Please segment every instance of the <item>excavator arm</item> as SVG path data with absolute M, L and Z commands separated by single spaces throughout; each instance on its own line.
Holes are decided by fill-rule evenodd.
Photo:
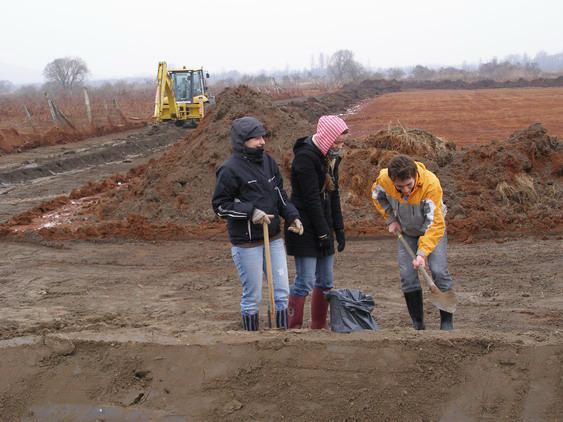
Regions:
M 177 119 L 177 105 L 174 93 L 173 83 L 169 75 L 166 62 L 159 62 L 157 77 L 157 87 L 155 101 L 155 107 L 154 116 L 157 122 L 165 120 Z

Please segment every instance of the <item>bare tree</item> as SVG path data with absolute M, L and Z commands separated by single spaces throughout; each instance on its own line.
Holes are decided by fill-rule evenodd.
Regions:
M 412 71 L 412 77 L 417 80 L 432 80 L 436 72 L 433 70 L 421 65 L 416 65 L 414 69 Z
M 406 74 L 404 70 L 400 68 L 392 68 L 388 70 L 388 74 L 391 79 L 399 80 L 405 77 Z
M 14 91 L 15 87 L 14 87 L 13 83 L 7 80 L 0 80 L 0 95 L 3 95 L 8 94 Z
M 329 75 L 334 81 L 341 82 L 348 82 L 357 80 L 363 76 L 364 70 L 362 65 L 354 60 L 353 52 L 349 50 L 339 50 L 330 57 L 327 69 Z
M 66 57 L 64 58 L 58 58 L 47 64 L 43 72 L 43 74 L 47 81 L 55 84 L 61 87 L 61 88 L 71 90 L 74 85 L 79 84 L 83 81 L 89 72 L 87 65 L 80 57 Z

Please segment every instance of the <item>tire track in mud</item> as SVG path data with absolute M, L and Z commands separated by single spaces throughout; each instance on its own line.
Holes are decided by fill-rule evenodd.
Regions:
M 95 182 L 118 173 L 123 173 L 161 155 L 170 146 L 184 139 L 191 131 L 169 124 L 164 124 L 130 132 L 125 137 L 123 133 L 91 139 L 77 143 L 50 147 L 39 148 L 19 154 L 12 154 L 0 157 L 0 222 L 3 222 L 44 202 L 69 193 L 74 189 L 79 188 L 90 182 Z
M 90 148 L 81 147 L 65 151 L 46 158 L 39 157 L 36 161 L 24 163 L 16 168 L 0 169 L 0 184 L 6 185 L 34 180 L 40 178 L 47 177 L 75 170 L 122 161 L 149 155 L 176 142 L 181 139 L 171 135 L 165 126 L 153 126 L 147 132 L 132 134 L 125 138 L 118 138 L 113 142 Z

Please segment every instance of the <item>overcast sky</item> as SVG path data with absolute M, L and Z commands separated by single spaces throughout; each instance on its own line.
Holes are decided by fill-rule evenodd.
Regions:
M 158 61 L 163 60 L 175 65 L 203 66 L 211 71 L 234 70 L 245 72 L 289 68 L 298 69 L 310 67 L 312 55 L 317 58 L 321 52 L 329 55 L 340 49 L 351 49 L 360 63 L 374 67 L 381 67 L 472 63 L 506 55 L 527 53 L 533 55 L 542 49 L 551 54 L 563 52 L 563 1 L 559 0 L 425 0 L 370 1 L 366 0 L 231 0 L 176 1 L 116 0 L 81 1 L 77 0 L 25 0 L 4 2 L 0 10 L 0 80 L 7 79 L 15 83 L 42 82 L 41 71 L 48 62 L 58 57 L 79 56 L 85 60 L 91 71 L 91 79 L 113 78 L 135 76 L 155 77 Z

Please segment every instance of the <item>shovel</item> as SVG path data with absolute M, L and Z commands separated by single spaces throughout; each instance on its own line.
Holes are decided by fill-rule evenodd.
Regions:
M 269 300 L 268 303 L 268 323 L 270 330 L 272 327 L 272 323 L 276 317 L 275 312 L 275 308 L 273 282 L 273 276 L 271 263 L 270 248 L 269 238 L 268 223 L 264 222 L 263 225 L 263 231 L 266 265 Z
M 453 290 L 450 290 L 443 292 L 436 286 L 432 278 L 424 268 L 420 267 L 418 272 L 421 272 L 425 282 L 430 291 L 430 302 L 439 309 L 449 313 L 453 313 L 456 311 L 457 303 L 457 299 Z M 412 258 L 412 260 L 416 258 L 415 254 L 400 232 L 397 236 Z

